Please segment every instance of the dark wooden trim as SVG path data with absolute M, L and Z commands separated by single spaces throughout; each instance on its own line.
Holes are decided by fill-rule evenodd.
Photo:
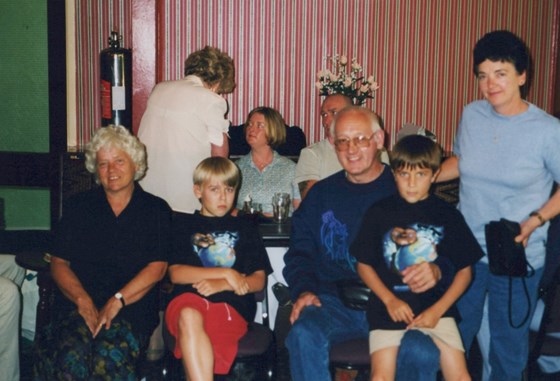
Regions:
M 48 72 L 49 114 L 49 153 L 11 152 L 0 152 L 0 161 L 2 168 L 0 172 L 0 186 L 43 188 L 50 189 L 51 227 L 59 219 L 61 200 L 61 161 L 62 153 L 66 151 L 67 141 L 66 72 L 65 1 L 47 1 L 47 7 Z
M 48 46 L 49 100 L 50 156 L 48 161 L 49 165 L 49 182 L 51 205 L 51 228 L 59 218 L 61 201 L 61 154 L 67 150 L 67 112 L 66 101 L 67 97 L 66 84 L 66 20 L 65 1 L 47 1 L 47 10 Z
M 28 153 L 0 152 L 0 161 L 2 164 L 2 169 L 0 172 L 0 184 L 3 186 L 26 187 L 35 187 L 50 188 L 53 175 L 50 168 L 50 154 L 44 153 Z

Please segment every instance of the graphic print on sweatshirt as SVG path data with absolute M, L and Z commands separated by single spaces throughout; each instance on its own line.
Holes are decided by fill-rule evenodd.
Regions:
M 416 223 L 405 227 L 393 227 L 384 235 L 383 242 L 383 251 L 385 262 L 388 268 L 394 272 L 400 275 L 403 270 L 412 265 L 427 262 L 433 262 L 437 257 L 437 245 L 444 237 L 444 228 L 431 225 Z M 410 291 L 408 285 L 395 285 L 393 291 Z
M 198 233 L 192 235 L 191 240 L 194 250 L 199 257 L 204 267 L 215 267 L 230 268 L 234 265 L 236 258 L 236 253 L 234 248 L 239 238 L 238 232 L 220 231 L 209 233 L 208 234 Z
M 356 272 L 356 264 L 357 260 L 349 254 L 349 235 L 347 225 L 336 219 L 332 211 L 327 211 L 322 215 L 321 238 L 321 243 L 326 249 L 328 255 L 332 261 L 343 268 Z

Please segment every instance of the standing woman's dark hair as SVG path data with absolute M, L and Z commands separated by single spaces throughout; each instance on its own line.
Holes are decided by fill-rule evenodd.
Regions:
M 527 80 L 520 88 L 522 99 L 526 98 L 530 85 L 532 63 L 529 50 L 525 43 L 518 36 L 511 32 L 506 30 L 498 30 L 486 34 L 476 43 L 473 53 L 473 71 L 476 77 L 479 75 L 479 65 L 487 59 L 494 62 L 508 62 L 513 64 L 518 74 L 526 73 Z

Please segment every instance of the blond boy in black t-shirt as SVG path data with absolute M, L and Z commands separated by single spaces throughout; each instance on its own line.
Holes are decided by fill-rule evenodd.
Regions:
M 213 380 L 213 374 L 227 374 L 235 358 L 239 339 L 247 332 L 247 324 L 254 319 L 256 304 L 253 293 L 260 291 L 264 288 L 267 274 L 272 272 L 268 257 L 256 226 L 251 221 L 230 215 L 240 179 L 239 170 L 233 162 L 220 156 L 204 159 L 196 168 L 193 176 L 195 196 L 201 201 L 201 209 L 193 214 L 175 213 L 173 223 L 173 250 L 169 262 L 169 274 L 174 287 L 173 298 L 167 308 L 165 317 L 167 329 L 176 340 L 174 356 L 181 359 L 189 380 Z

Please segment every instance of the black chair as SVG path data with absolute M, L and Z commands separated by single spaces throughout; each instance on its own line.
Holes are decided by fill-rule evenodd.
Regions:
M 330 371 L 334 380 L 336 369 L 344 369 L 348 371 L 357 371 L 357 375 L 356 379 L 368 379 L 370 366 L 369 342 L 367 337 L 365 338 L 352 339 L 333 344 L 331 347 L 329 359 L 330 361 Z M 345 280 L 337 283 L 339 296 L 345 305 L 350 308 L 360 310 L 365 310 L 368 298 L 371 291 L 365 284 L 358 280 Z
M 255 294 L 256 301 L 261 306 L 260 315 L 262 319 L 262 324 L 254 321 L 248 324 L 248 331 L 240 340 L 238 346 L 238 352 L 230 372 L 227 376 L 216 378 L 231 381 L 273 381 L 276 377 L 276 344 L 274 335 L 269 326 L 269 321 L 267 287 L 265 286 L 263 290 Z M 168 379 L 173 381 L 178 380 L 185 380 L 181 362 L 175 359 L 172 353 L 175 346 L 175 339 L 169 332 L 164 323 L 163 330 L 163 336 L 166 347 L 168 351 L 167 355 L 168 359 L 167 364 Z
M 526 380 L 532 374 L 537 371 L 538 367 L 536 362 L 539 356 L 543 355 L 552 356 L 560 356 L 560 266 L 555 272 L 551 282 L 540 293 L 545 305 L 540 327 L 538 332 L 530 331 L 530 336 L 529 355 L 527 369 L 524 376 Z M 555 333 L 558 337 L 550 336 Z
M 369 350 L 369 338 L 364 338 L 352 339 L 337 343 L 332 345 L 330 352 L 330 370 L 334 379 L 336 369 L 344 369 L 350 371 L 356 371 L 355 380 L 369 380 L 370 365 L 371 361 Z M 360 280 L 345 280 L 337 282 L 338 294 L 346 307 L 358 310 L 365 310 L 371 290 Z M 438 372 L 438 380 L 442 378 Z
M 286 142 L 275 149 L 280 155 L 289 157 L 296 161 L 299 156 L 301 150 L 307 146 L 306 138 L 302 128 L 295 126 L 286 126 Z M 244 125 L 240 125 L 238 126 L 230 126 L 228 133 L 230 138 L 229 147 L 230 156 L 233 158 L 245 155 L 250 152 L 250 147 L 246 141 L 244 131 Z
M 37 272 L 37 283 L 39 290 L 39 302 L 37 307 L 35 332 L 39 332 L 51 321 L 52 303 L 56 286 L 50 275 L 50 264 L 44 259 L 48 259 L 47 253 L 52 252 L 54 235 L 50 230 L 18 230 L 8 231 L 0 230 L 0 253 L 11 253 L 16 255 L 16 263 L 23 268 Z
M 370 367 L 369 343 L 367 338 L 361 338 L 357 339 L 347 340 L 332 345 L 330 352 L 330 369 L 333 379 L 337 369 L 343 369 L 349 371 L 357 371 L 357 378 L 362 377 L 366 380 Z

